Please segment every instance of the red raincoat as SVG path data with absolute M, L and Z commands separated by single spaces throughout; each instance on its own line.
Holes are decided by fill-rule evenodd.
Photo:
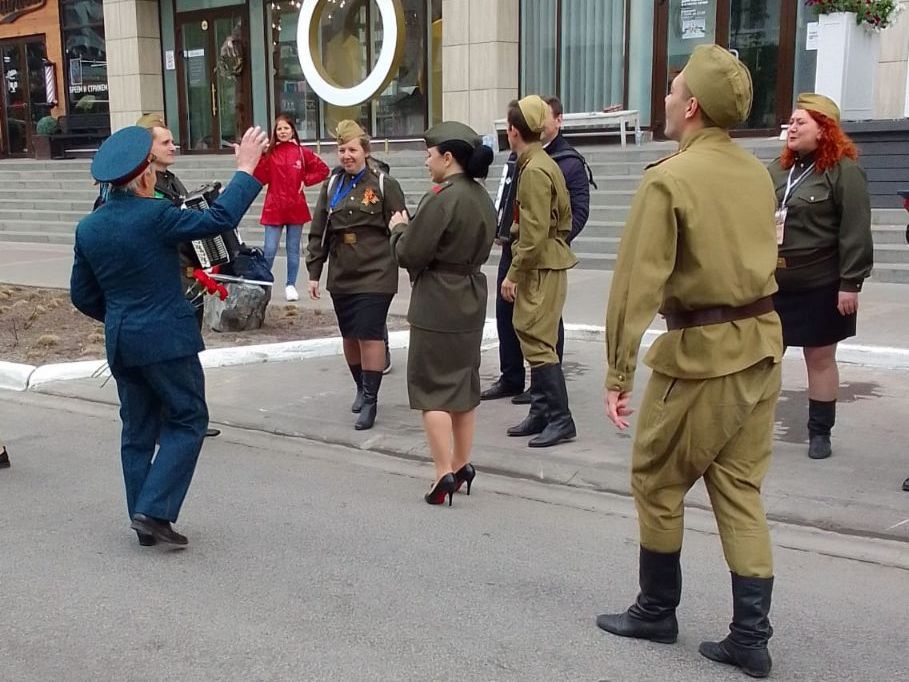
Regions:
M 311 220 L 311 214 L 301 190 L 301 183 L 308 187 L 320 183 L 329 175 L 329 168 L 318 156 L 308 149 L 292 141 L 281 142 L 262 157 L 254 173 L 255 178 L 261 183 L 268 186 L 260 223 L 264 225 L 303 225 Z

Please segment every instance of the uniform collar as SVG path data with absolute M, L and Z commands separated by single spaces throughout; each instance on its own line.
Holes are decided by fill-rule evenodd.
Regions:
M 727 130 L 717 127 L 706 127 L 688 134 L 681 140 L 679 147 L 679 152 L 684 151 L 693 146 L 706 143 L 713 143 L 725 141 L 729 141 L 730 137 Z
M 543 151 L 542 146 L 540 142 L 533 142 L 527 146 L 527 147 L 518 157 L 517 162 L 519 167 L 523 168 L 530 159 L 535 155 Z

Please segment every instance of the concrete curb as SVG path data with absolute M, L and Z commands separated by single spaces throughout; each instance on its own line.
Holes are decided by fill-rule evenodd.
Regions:
M 204 368 L 215 368 L 269 362 L 280 362 L 339 355 L 343 352 L 341 337 L 331 337 L 279 343 L 210 349 L 199 354 Z M 90 378 L 110 375 L 104 361 L 92 360 L 35 366 L 26 364 L 0 361 L 0 388 L 21 391 L 51 382 Z M 837 359 L 842 363 L 879 368 L 904 370 L 909 368 L 909 348 L 850 344 L 839 344 Z M 605 342 L 605 327 L 595 325 L 565 324 L 566 339 L 593 342 Z M 403 330 L 389 333 L 389 346 L 393 349 L 407 348 L 409 340 L 409 331 Z M 487 319 L 484 327 L 483 338 L 484 345 L 498 341 L 495 319 Z M 649 348 L 663 330 L 647 329 L 642 340 L 641 349 Z M 794 359 L 801 356 L 799 349 L 791 348 L 786 353 L 787 358 Z

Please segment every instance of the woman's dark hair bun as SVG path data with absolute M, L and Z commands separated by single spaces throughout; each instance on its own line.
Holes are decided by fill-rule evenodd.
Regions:
M 493 150 L 484 144 L 480 144 L 474 147 L 467 162 L 467 165 L 464 170 L 469 177 L 477 179 L 483 179 L 487 177 L 490 166 L 494 158 Z

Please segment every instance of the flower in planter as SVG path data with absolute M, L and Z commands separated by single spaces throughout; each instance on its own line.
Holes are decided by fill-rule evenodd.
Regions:
M 870 30 L 880 31 L 890 26 L 903 9 L 899 0 L 805 0 L 806 6 L 812 7 L 817 14 L 830 14 L 838 12 L 852 12 L 856 14 L 856 23 Z

